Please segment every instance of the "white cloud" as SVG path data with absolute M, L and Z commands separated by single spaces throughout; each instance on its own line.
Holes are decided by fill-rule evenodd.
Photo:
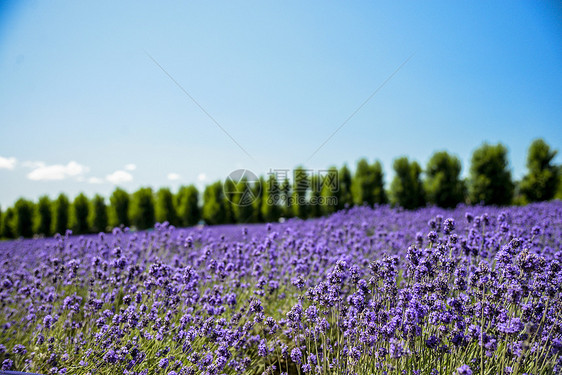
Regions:
M 202 182 L 206 180 L 207 178 L 206 174 L 204 173 L 200 173 L 197 178 L 198 180 L 198 181 Z
M 3 157 L 0 156 L 0 169 L 6 169 L 13 170 L 17 161 L 16 158 L 12 157 L 7 158 Z
M 96 177 L 91 177 L 87 179 L 88 183 L 95 184 L 99 184 L 103 183 L 103 179 Z
M 172 181 L 178 180 L 180 179 L 180 175 L 176 173 L 169 173 L 167 176 L 168 179 Z
M 121 170 L 118 170 L 114 172 L 113 173 L 106 176 L 106 180 L 114 184 L 120 184 L 118 183 L 128 182 L 133 180 L 133 176 L 129 173 L 125 171 Z
M 45 163 L 41 161 L 23 161 L 21 164 L 22 166 L 27 168 L 34 169 L 45 166 Z
M 62 180 L 68 177 L 77 177 L 87 172 L 89 168 L 79 164 L 74 161 L 72 161 L 65 165 L 59 164 L 50 165 L 40 164 L 27 175 L 29 179 L 38 181 L 43 180 Z
M 132 164 L 128 164 L 124 166 L 124 169 L 127 171 L 132 171 L 136 170 L 136 165 L 131 163 Z

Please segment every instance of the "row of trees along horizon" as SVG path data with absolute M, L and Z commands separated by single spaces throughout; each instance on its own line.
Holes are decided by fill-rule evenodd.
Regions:
M 405 157 L 396 158 L 392 164 L 395 174 L 389 189 L 385 189 L 383 169 L 379 160 L 371 164 L 365 159 L 359 160 L 353 175 L 346 165 L 338 169 L 331 167 L 330 173 L 337 173 L 337 186 L 322 183 L 319 176 L 314 175 L 293 181 L 288 180 L 278 181 L 273 173 L 267 180 L 260 176 L 260 184 L 252 184 L 244 179 L 237 185 L 227 179 L 225 187 L 220 180 L 205 187 L 200 205 L 200 193 L 194 185 L 180 187 L 175 194 L 168 188 L 162 188 L 155 192 L 149 187 L 143 187 L 131 194 L 120 188 L 116 188 L 109 199 L 109 206 L 103 196 L 95 195 L 91 200 L 81 192 L 72 202 L 62 193 L 54 200 L 42 195 L 36 203 L 22 198 L 0 215 L 0 238 L 31 237 L 35 235 L 48 236 L 71 229 L 76 234 L 99 233 L 117 226 L 132 227 L 141 230 L 153 227 L 156 222 L 166 221 L 175 226 L 192 226 L 202 222 L 212 225 L 217 224 L 274 222 L 282 218 L 298 217 L 303 219 L 323 216 L 354 205 L 390 204 L 408 209 L 414 209 L 428 205 L 450 208 L 461 203 L 495 205 L 523 204 L 557 198 L 562 200 L 562 167 L 552 163 L 556 153 L 543 139 L 537 139 L 530 145 L 527 156 L 527 172 L 521 181 L 512 181 L 506 147 L 499 143 L 495 145 L 485 143 L 473 152 L 468 179 L 461 179 L 461 162 L 457 157 L 445 151 L 434 152 L 423 172 L 420 164 Z M 250 205 L 242 205 L 237 201 L 243 194 L 225 196 L 233 191 L 248 192 L 255 198 Z M 298 167 L 293 175 L 307 176 L 303 167 Z

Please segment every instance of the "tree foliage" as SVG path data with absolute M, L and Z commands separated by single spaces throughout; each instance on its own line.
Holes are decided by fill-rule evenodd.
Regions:
M 464 184 L 460 177 L 462 167 L 459 159 L 445 151 L 440 151 L 433 154 L 428 163 L 425 172 L 424 188 L 426 193 L 427 201 L 440 207 L 450 208 L 455 207 L 464 200 Z
M 64 235 L 69 226 L 69 211 L 70 203 L 68 198 L 65 194 L 61 193 L 57 198 L 54 204 L 55 209 L 54 222 L 54 233 L 58 233 Z
M 0 216 L 0 236 L 4 238 L 29 237 L 35 234 L 47 236 L 57 233 L 64 234 L 70 223 L 76 234 L 105 231 L 108 226 L 134 226 L 141 230 L 153 227 L 156 220 L 178 226 L 194 226 L 203 218 L 207 224 L 270 222 L 278 221 L 282 217 L 314 218 L 356 205 L 386 204 L 390 198 L 392 204 L 410 209 L 424 206 L 426 202 L 445 208 L 454 207 L 463 201 L 495 205 L 518 204 L 555 198 L 562 199 L 562 167 L 553 163 L 557 153 L 543 139 L 536 139 L 529 147 L 527 158 L 527 173 L 515 189 L 508 166 L 507 149 L 502 144 L 492 145 L 485 143 L 472 154 L 469 179 L 460 179 L 461 163 L 459 159 L 445 151 L 435 152 L 427 163 L 423 183 L 421 179 L 422 170 L 416 161 L 409 161 L 407 157 L 396 158 L 393 165 L 395 174 L 388 194 L 384 187 L 383 165 L 378 160 L 371 164 L 364 158 L 359 160 L 353 175 L 346 164 L 340 168 L 332 167 L 327 171 L 312 171 L 300 166 L 293 171 L 293 178 L 272 174 L 266 179 L 259 177 L 259 182 L 244 180 L 237 183 L 230 179 L 223 184 L 219 181 L 206 186 L 200 206 L 200 194 L 194 185 L 182 186 L 175 196 L 169 188 L 161 188 L 154 194 L 151 188 L 141 188 L 131 195 L 121 188 L 115 188 L 107 206 L 103 196 L 97 195 L 90 201 L 82 192 L 71 202 L 62 192 L 53 202 L 46 196 L 41 196 L 36 204 L 22 198 Z
M 89 232 L 88 217 L 89 219 L 89 201 L 87 197 L 81 192 L 73 201 L 73 223 L 72 227 L 75 234 L 84 234 Z
M 308 212 L 309 217 L 313 218 L 321 216 L 322 214 L 321 194 L 323 182 L 321 176 L 318 174 L 313 174 L 310 179 L 310 198 Z
M 527 156 L 527 167 L 528 171 L 521 182 L 520 186 L 520 190 L 527 201 L 532 202 L 550 200 L 555 196 L 559 180 L 559 167 L 551 163 L 558 152 L 555 150 L 551 150 L 549 145 L 542 139 L 537 139 L 532 142 L 529 148 Z
M 33 202 L 23 198 L 19 198 L 16 202 L 14 206 L 15 212 L 15 233 L 17 237 L 25 237 L 27 238 L 33 236 L 33 229 L 32 229 L 34 205 Z
M 236 193 L 233 198 L 233 205 L 235 216 L 236 222 L 244 224 L 250 222 L 253 218 L 253 211 L 254 213 L 253 204 L 255 198 L 254 194 L 255 192 L 247 179 L 243 178 L 236 185 Z
M 280 206 L 281 194 L 281 190 L 275 174 L 270 174 L 270 175 L 265 184 L 264 188 L 264 195 L 261 204 L 261 213 L 264 221 L 269 222 L 274 222 L 278 221 L 282 214 L 282 207 Z
M 395 174 L 391 187 L 392 203 L 407 209 L 413 209 L 421 207 L 425 205 L 425 198 L 422 184 L 420 177 L 422 170 L 418 163 L 415 161 L 410 162 L 407 157 L 401 157 L 394 160 L 393 167 Z
M 53 204 L 48 196 L 41 196 L 38 201 L 37 206 L 37 223 L 35 231 L 38 235 L 39 234 L 46 236 L 50 236 L 52 232 L 52 222 Z
M 151 228 L 155 225 L 155 212 L 153 192 L 152 188 L 148 187 L 143 187 L 136 191 L 132 196 L 131 213 L 130 215 L 133 226 L 134 225 L 141 230 Z
M 321 215 L 327 215 L 333 213 L 342 208 L 343 208 L 342 195 L 342 182 L 338 171 L 336 167 L 330 167 L 326 175 L 325 180 L 322 184 L 320 194 L 322 203 L 321 208 Z
M 252 193 L 253 197 L 252 206 L 252 213 L 251 222 L 257 223 L 264 222 L 264 219 L 262 215 L 261 208 L 263 200 L 264 194 L 265 184 L 266 186 L 265 180 L 261 175 L 258 179 L 257 183 L 252 183 L 251 188 Z
M 492 145 L 485 143 L 473 152 L 471 161 L 469 185 L 469 194 L 471 203 L 476 204 L 481 202 L 487 205 L 507 205 L 511 203 L 513 196 L 514 186 L 508 166 L 507 150 L 505 146 L 500 143 L 496 145 Z
M 95 195 L 92 201 L 92 210 L 91 227 L 91 231 L 95 233 L 105 232 L 108 225 L 108 216 L 106 203 L 104 198 L 100 195 Z
M 9 239 L 15 238 L 14 219 L 15 219 L 14 208 L 10 207 L 9 207 L 3 215 L 2 221 L 1 224 L 1 237 Z
M 112 226 L 117 226 L 122 225 L 126 227 L 130 226 L 130 219 L 129 215 L 130 207 L 130 198 L 128 193 L 124 190 L 118 187 L 117 187 L 112 194 L 110 198 L 111 210 L 111 218 Z
M 171 225 L 178 226 L 179 221 L 174 202 L 174 196 L 169 188 L 160 188 L 156 195 L 156 221 L 162 223 L 166 221 Z
M 294 216 L 304 219 L 308 217 L 308 209 L 307 194 L 310 188 L 311 181 L 307 170 L 300 166 L 295 169 L 294 173 L 293 190 L 293 210 Z
M 199 193 L 197 189 L 194 185 L 180 187 L 177 196 L 177 210 L 178 214 L 181 225 L 186 226 L 191 226 L 195 225 L 199 222 L 201 215 L 199 205 Z
M 357 167 L 352 181 L 351 190 L 354 204 L 359 205 L 366 204 L 370 206 L 376 203 L 381 204 L 387 203 L 387 199 L 384 187 L 384 174 L 382 168 L 382 164 L 378 161 L 371 165 L 363 158 L 357 163 Z
M 562 200 L 562 167 L 560 164 L 558 167 L 558 177 L 559 175 L 558 182 L 558 186 L 557 190 L 555 194 L 555 198 L 561 200 Z
M 225 222 L 228 223 L 236 223 L 236 216 L 235 203 L 234 203 L 237 192 L 237 185 L 232 178 L 227 178 L 224 183 L 223 188 L 223 192 L 225 208 L 225 217 L 226 215 Z
M 290 181 L 288 178 L 285 178 L 280 187 L 280 193 L 281 203 L 280 201 L 281 206 L 282 216 L 285 218 L 290 218 L 294 216 L 293 212 L 292 201 L 292 189 Z
M 349 207 L 353 205 L 352 186 L 352 177 L 351 172 L 345 163 L 340 170 L 338 176 L 339 183 L 340 189 L 340 195 L 341 199 L 338 202 L 338 209 L 342 209 L 349 206 Z
M 223 224 L 226 222 L 227 216 L 223 187 L 221 181 L 216 182 L 207 186 L 204 191 L 203 198 L 203 203 L 202 216 L 207 224 Z

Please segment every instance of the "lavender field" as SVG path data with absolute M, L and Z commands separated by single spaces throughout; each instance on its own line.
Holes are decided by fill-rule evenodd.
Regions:
M 286 223 L 177 229 L 164 223 L 145 233 L 116 229 L 110 234 L 71 236 L 0 243 L 0 361 L 3 369 L 49 374 L 493 374 L 550 374 L 562 372 L 562 294 L 562 203 L 558 201 L 520 207 L 503 208 L 462 206 L 454 210 L 429 209 L 405 211 L 384 206 L 376 208 L 357 207 L 322 218 L 305 221 L 293 219 Z

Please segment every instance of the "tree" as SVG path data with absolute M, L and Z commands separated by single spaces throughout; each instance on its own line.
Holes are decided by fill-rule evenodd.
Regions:
M 236 216 L 234 203 L 237 192 L 236 190 L 237 188 L 236 184 L 232 178 L 227 178 L 224 183 L 223 187 L 223 191 L 225 206 L 225 217 L 226 215 L 225 223 L 236 223 Z
M 3 216 L 1 231 L 1 237 L 9 239 L 11 239 L 15 238 L 15 231 L 14 227 L 15 227 L 14 223 L 15 219 L 14 208 L 10 207 L 9 206 Z
M 236 222 L 243 224 L 250 222 L 253 218 L 253 203 L 255 199 L 254 191 L 251 185 L 246 178 L 242 178 L 236 185 L 236 190 L 237 194 L 234 196 L 234 200 L 233 205 L 235 216 Z
M 140 230 L 148 229 L 153 227 L 155 223 L 155 211 L 153 193 L 152 189 L 149 187 L 143 187 L 136 191 L 132 196 L 131 214 L 130 215 L 133 226 L 134 225 Z
M 323 183 L 321 176 L 317 173 L 311 176 L 310 181 L 310 199 L 308 205 L 308 216 L 312 218 L 319 217 L 322 215 L 321 196 L 322 187 Z
M 368 164 L 367 160 L 363 158 L 358 162 L 354 178 L 352 180 L 351 189 L 353 201 L 356 205 L 361 205 L 365 203 L 371 206 L 376 203 L 381 204 L 387 203 L 387 199 L 384 187 L 384 175 L 381 164 L 378 160 L 372 165 Z
M 487 205 L 507 205 L 511 203 L 513 196 L 514 187 L 508 165 L 507 151 L 506 147 L 499 143 L 495 146 L 485 143 L 473 152 L 471 161 L 469 187 L 469 194 L 471 203 L 478 203 L 482 202 Z
M 340 192 L 341 199 L 338 203 L 338 210 L 353 205 L 352 186 L 352 178 L 351 173 L 348 167 L 344 163 L 344 165 L 340 170 L 338 176 L 341 194 Z
M 394 160 L 393 167 L 395 174 L 391 187 L 392 203 L 407 209 L 414 209 L 425 205 L 425 199 L 422 184 L 420 178 L 421 168 L 417 162 L 413 161 L 410 163 L 407 157 L 401 157 Z
M 288 178 L 285 178 L 283 182 L 280 187 L 280 204 L 282 208 L 281 210 L 283 218 L 288 218 L 293 217 L 292 193 L 292 189 L 291 184 Z
M 424 186 L 428 202 L 436 205 L 440 207 L 450 208 L 455 207 L 464 200 L 464 184 L 460 178 L 461 168 L 461 163 L 458 158 L 449 154 L 445 151 L 440 151 L 433 154 L 428 163 L 425 172 L 426 178 L 424 182 Z
M 203 196 L 203 203 L 202 216 L 206 223 L 211 225 L 218 224 L 224 224 L 226 221 L 226 209 L 222 183 L 218 181 L 214 183 L 206 186 Z
M 89 225 L 88 221 L 89 213 L 89 201 L 87 197 L 81 192 L 73 201 L 73 231 L 77 234 L 84 234 L 89 232 Z
M 536 139 L 531 144 L 528 151 L 527 160 L 527 166 L 528 172 L 521 181 L 520 190 L 527 201 L 532 202 L 548 200 L 552 199 L 556 193 L 559 177 L 559 168 L 551 162 L 557 154 L 557 150 L 551 150 L 548 144 L 542 139 Z
M 252 208 L 252 222 L 257 223 L 262 223 L 265 221 L 262 215 L 261 208 L 264 194 L 265 184 L 266 186 L 265 179 L 261 175 L 258 180 L 251 185 L 252 195 L 253 195 Z
M 310 188 L 310 178 L 307 171 L 301 165 L 294 170 L 293 193 L 293 211 L 295 216 L 303 219 L 307 218 L 308 214 L 308 206 L 307 195 Z
M 381 162 L 377 160 L 371 165 L 372 179 L 373 180 L 371 183 L 373 188 L 372 192 L 373 198 L 373 203 L 380 204 L 384 204 L 388 203 L 388 198 L 384 186 L 384 174 Z
M 264 221 L 269 222 L 274 222 L 278 221 L 282 213 L 282 209 L 280 205 L 281 196 L 281 192 L 280 187 L 275 174 L 271 173 L 264 187 L 264 195 L 261 204 L 261 213 Z
M 69 214 L 69 210 L 70 202 L 65 194 L 61 193 L 56 200 L 54 204 L 55 208 L 54 223 L 54 233 L 64 234 L 68 228 Z
M 172 193 L 169 188 L 160 188 L 157 193 L 156 206 L 156 217 L 157 221 L 161 223 L 166 221 L 172 225 L 177 226 L 179 221 L 174 203 L 174 198 Z
M 180 187 L 177 196 L 177 209 L 181 225 L 186 226 L 191 226 L 195 225 L 199 222 L 200 218 L 199 197 L 199 193 L 197 189 L 194 185 Z
M 558 177 L 559 175 L 557 191 L 555 195 L 555 198 L 561 200 L 562 200 L 562 165 L 559 165 L 558 168 Z
M 31 237 L 33 234 L 33 214 L 34 206 L 32 201 L 21 198 L 17 200 L 14 206 L 15 216 L 15 233 L 17 237 Z
M 47 236 L 51 236 L 52 220 L 52 202 L 48 196 L 40 196 L 37 206 L 37 226 L 35 232 L 42 235 Z
M 110 198 L 111 210 L 111 217 L 112 226 L 116 226 L 123 225 L 126 227 L 130 226 L 129 212 L 130 210 L 130 198 L 128 193 L 124 190 L 118 187 L 117 187 L 112 194 Z
M 338 171 L 336 167 L 330 167 L 323 178 L 320 195 L 321 199 L 321 213 L 324 215 L 330 214 L 335 212 L 339 209 L 343 208 L 342 199 L 342 182 Z
M 105 201 L 103 197 L 99 195 L 95 195 L 92 201 L 92 209 L 91 228 L 94 233 L 105 232 L 108 225 L 108 220 L 107 207 Z

